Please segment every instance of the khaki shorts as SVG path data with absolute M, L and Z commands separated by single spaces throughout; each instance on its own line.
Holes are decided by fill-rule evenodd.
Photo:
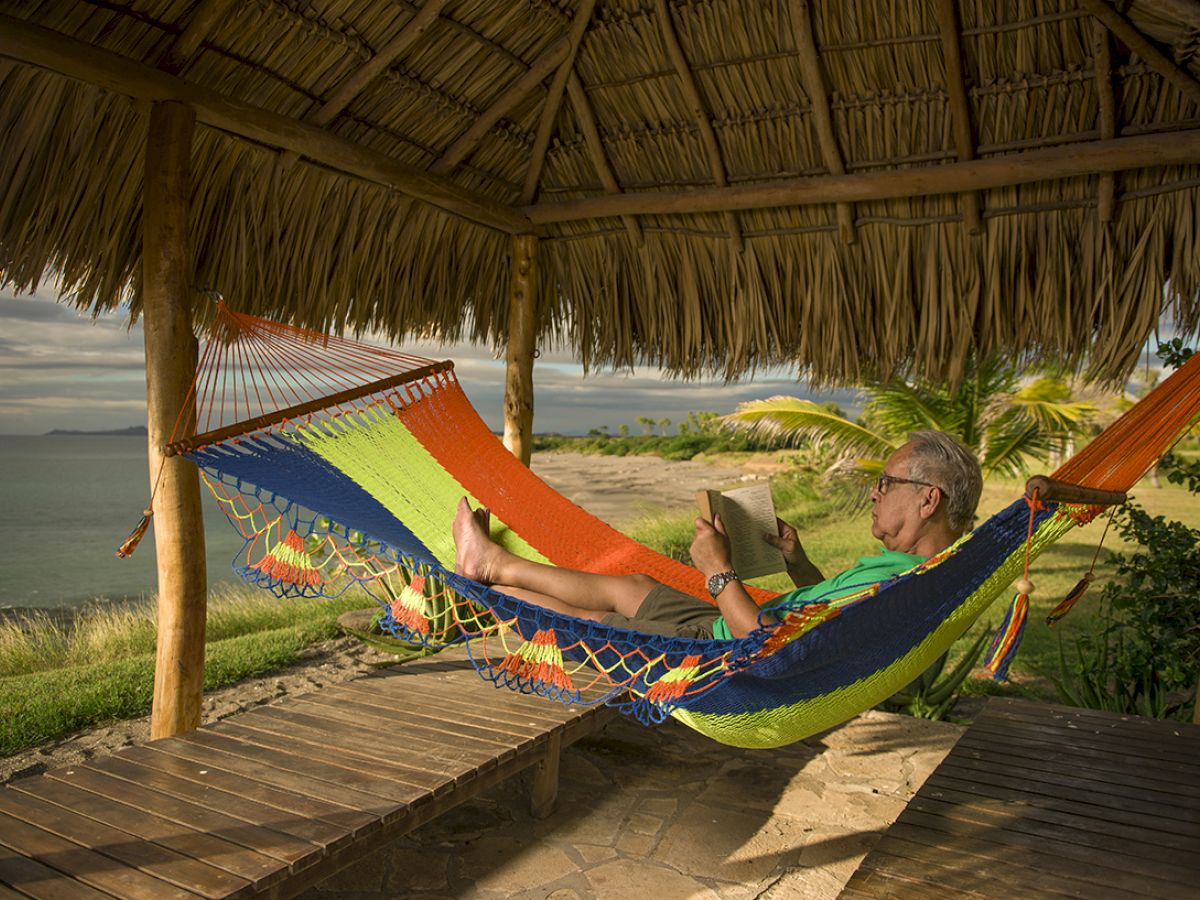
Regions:
M 716 606 L 662 584 L 656 584 L 649 592 L 634 617 L 628 617 L 615 612 L 606 614 L 600 621 L 606 625 L 652 634 L 701 639 L 713 639 L 713 624 L 720 614 Z

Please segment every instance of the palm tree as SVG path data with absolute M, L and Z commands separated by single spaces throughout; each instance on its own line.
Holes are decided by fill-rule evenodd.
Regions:
M 985 476 L 1011 477 L 1026 473 L 1033 462 L 1046 460 L 1052 453 L 1062 452 L 1073 437 L 1082 433 L 1095 408 L 1092 403 L 1073 400 L 1070 387 L 1053 372 L 1024 383 L 1021 374 L 1008 358 L 997 356 L 981 361 L 973 360 L 958 386 L 913 384 L 898 380 L 868 382 L 862 389 L 868 400 L 857 423 L 824 405 L 795 397 L 781 396 L 741 404 L 723 420 L 728 426 L 798 443 L 807 441 L 834 454 L 838 459 L 830 473 L 878 475 L 890 453 L 902 445 L 909 431 L 937 429 L 958 436 L 980 461 Z

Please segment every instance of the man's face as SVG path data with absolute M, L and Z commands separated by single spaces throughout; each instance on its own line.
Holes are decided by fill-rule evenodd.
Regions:
M 891 482 L 881 494 L 877 486 L 873 488 L 870 496 L 873 503 L 872 518 L 872 535 L 889 550 L 909 553 L 922 523 L 920 508 L 927 488 L 919 485 Z M 891 455 L 886 462 L 883 471 L 884 475 L 904 479 L 909 478 L 909 460 L 912 450 L 911 445 L 905 444 Z

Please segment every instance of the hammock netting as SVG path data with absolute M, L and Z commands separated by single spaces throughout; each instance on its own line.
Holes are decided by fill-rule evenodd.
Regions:
M 952 645 L 1037 554 L 1066 531 L 1093 518 L 1102 507 L 1017 501 L 943 552 L 895 578 L 845 596 L 819 597 L 785 611 L 779 623 L 734 640 L 696 640 L 637 633 L 547 611 L 455 574 L 451 522 L 460 496 L 491 510 L 491 537 L 511 551 L 541 562 L 609 575 L 639 572 L 707 601 L 702 574 L 631 540 L 559 495 L 510 454 L 472 408 L 449 365 L 234 313 L 222 307 L 200 363 L 192 406 L 200 435 L 173 448 L 189 457 L 245 542 L 233 564 L 240 577 L 283 598 L 336 597 L 353 588 L 367 591 L 383 608 L 382 628 L 400 638 L 434 648 L 464 642 L 479 674 L 499 686 L 569 702 L 606 702 L 650 724 L 671 716 L 724 744 L 766 748 L 792 742 L 842 722 L 905 687 Z M 1125 491 L 1189 424 L 1200 405 L 1197 358 L 1185 365 L 1121 421 L 1154 408 L 1153 427 L 1137 415 L 1132 425 L 1115 425 L 1056 474 L 1077 485 Z M 1131 433 L 1144 453 L 1129 460 Z M 760 604 L 775 595 L 751 588 Z

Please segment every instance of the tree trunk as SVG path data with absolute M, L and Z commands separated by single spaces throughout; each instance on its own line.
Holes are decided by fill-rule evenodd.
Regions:
M 533 235 L 518 235 L 513 238 L 511 258 L 512 264 L 508 342 L 506 354 L 506 387 L 504 409 L 504 444 L 524 465 L 529 466 L 532 448 L 533 398 L 533 365 L 536 349 L 536 294 L 538 281 L 537 264 L 537 238 Z
M 143 218 L 143 323 L 146 351 L 149 463 L 154 509 L 153 520 L 158 574 L 158 631 L 151 736 L 155 740 L 199 726 L 203 678 L 207 586 L 204 536 L 197 469 L 190 461 L 162 455 L 179 421 L 181 434 L 194 430 L 195 408 L 179 419 L 195 374 L 196 344 L 192 329 L 191 302 L 192 286 L 187 230 L 191 185 L 190 161 L 195 114 L 191 108 L 172 101 L 152 106 L 145 158 L 145 188 Z

